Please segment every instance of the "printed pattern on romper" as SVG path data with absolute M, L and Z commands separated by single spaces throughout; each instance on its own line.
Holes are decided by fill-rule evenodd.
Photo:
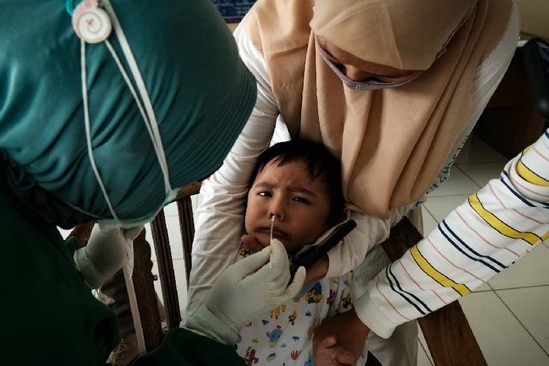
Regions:
M 307 291 L 303 291 L 297 298 L 292 301 L 272 310 L 261 317 L 249 323 L 240 331 L 236 346 L 238 354 L 245 359 L 246 365 L 294 365 L 313 366 L 312 343 L 313 329 L 325 318 L 351 309 L 351 283 L 353 276 L 351 272 L 344 276 L 317 281 L 312 284 Z M 241 247 L 239 251 L 239 259 L 246 255 L 246 250 Z M 362 356 L 362 365 L 366 361 Z

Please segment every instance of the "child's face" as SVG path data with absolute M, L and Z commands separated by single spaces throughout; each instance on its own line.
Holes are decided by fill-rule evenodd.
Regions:
M 294 253 L 305 245 L 312 244 L 327 228 L 328 216 L 330 212 L 330 201 L 325 188 L 325 184 L 322 179 L 311 180 L 307 173 L 305 164 L 300 161 L 291 161 L 279 167 L 278 161 L 271 161 L 258 173 L 252 186 L 249 191 L 245 222 L 245 227 L 248 234 L 253 236 L 264 246 L 269 246 L 271 221 L 271 216 L 275 214 L 276 218 L 274 225 L 273 236 L 282 242 L 289 253 Z

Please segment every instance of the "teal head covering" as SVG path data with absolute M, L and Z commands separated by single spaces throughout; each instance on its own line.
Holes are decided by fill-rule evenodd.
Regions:
M 125 55 L 123 41 L 113 29 L 107 42 L 82 45 L 71 24 L 71 15 L 61 0 L 3 0 L 0 15 L 0 152 L 7 166 L 11 186 L 21 199 L 36 208 L 50 222 L 67 228 L 87 220 L 112 218 L 114 213 L 120 221 L 144 220 L 154 214 L 164 203 L 168 193 L 164 176 L 173 189 L 203 178 L 219 167 L 247 119 L 256 98 L 255 80 L 240 60 L 231 33 L 210 0 L 110 0 L 112 7 L 139 71 L 158 127 L 160 146 L 155 150 L 153 139 L 138 105 L 147 106 L 140 92 L 134 97 L 128 84 L 139 91 L 139 81 L 132 72 L 132 64 Z M 163 173 L 159 161 L 165 156 L 166 168 Z M 89 113 L 89 134 L 84 122 Z

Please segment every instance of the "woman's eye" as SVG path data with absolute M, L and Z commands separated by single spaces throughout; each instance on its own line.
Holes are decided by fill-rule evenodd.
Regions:
M 266 191 L 259 191 L 257 194 L 258 196 L 263 197 L 270 197 L 273 195 L 270 192 Z

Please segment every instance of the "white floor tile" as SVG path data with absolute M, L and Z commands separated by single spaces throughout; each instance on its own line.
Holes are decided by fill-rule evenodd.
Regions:
M 479 187 L 475 182 L 461 171 L 459 166 L 454 166 L 451 170 L 449 180 L 442 184 L 436 189 L 430 193 L 429 192 L 429 197 L 435 197 L 457 195 L 461 195 L 465 194 L 469 195 L 478 191 Z
M 430 213 L 425 206 L 421 206 L 422 213 L 423 227 L 423 232 L 424 236 L 425 236 L 437 227 L 438 223 L 436 219 Z
M 549 316 L 547 316 L 547 306 L 549 303 L 549 286 L 543 286 L 541 287 L 536 287 L 508 290 L 503 290 L 497 291 L 498 295 L 515 315 L 523 325 L 534 338 L 543 348 L 548 355 L 549 353 Z
M 503 168 L 504 168 L 505 162 L 496 162 L 492 163 L 465 164 L 460 164 L 459 167 L 469 178 L 481 188 L 487 184 L 490 179 L 498 179 Z M 475 192 L 479 190 L 477 189 Z
M 455 195 L 457 196 L 434 197 L 430 197 L 423 205 L 439 224 L 454 208 L 463 203 L 467 199 L 469 195 Z
M 495 290 L 545 285 L 549 285 L 549 249 L 543 245 L 537 245 L 527 254 L 507 269 L 499 274 L 489 281 L 490 286 Z
M 500 299 L 493 292 L 471 293 L 459 300 L 472 329 L 478 343 L 489 366 L 544 365 L 549 365 L 549 357 L 524 328 Z
M 456 160 L 457 164 L 477 163 L 500 162 L 504 162 L 508 160 L 504 156 L 488 145 L 476 137 L 472 136 L 467 142 Z
M 477 288 L 473 289 L 472 292 L 480 292 L 493 291 L 493 290 L 488 283 L 485 283 L 483 284 Z

